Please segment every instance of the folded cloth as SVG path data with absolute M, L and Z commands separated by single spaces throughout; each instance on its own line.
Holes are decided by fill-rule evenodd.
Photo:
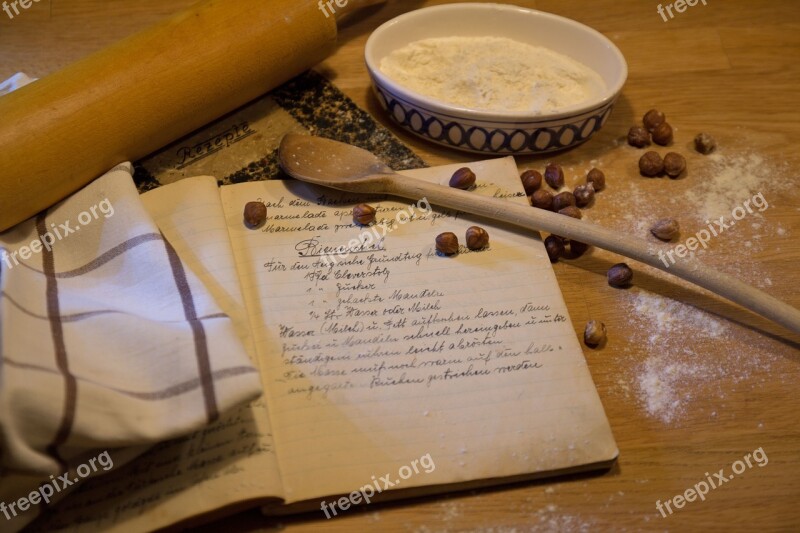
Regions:
M 133 182 L 131 164 L 120 165 L 58 205 L 0 235 L 0 487 L 9 488 L 4 476 L 23 473 L 41 477 L 42 482 L 103 451 L 143 446 L 190 433 L 217 419 L 221 413 L 260 395 L 260 380 L 230 321 L 198 278 L 189 270 L 143 207 Z

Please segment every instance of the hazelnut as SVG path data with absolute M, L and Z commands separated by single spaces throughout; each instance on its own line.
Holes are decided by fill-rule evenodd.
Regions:
M 656 128 L 652 133 L 652 138 L 653 142 L 662 146 L 666 146 L 673 142 L 673 128 L 667 123 L 665 122 L 656 127 Z
M 695 148 L 699 153 L 706 155 L 712 152 L 716 147 L 716 143 L 715 139 L 711 136 L 705 133 L 701 133 L 696 136 L 694 140 Z
M 661 219 L 654 224 L 650 229 L 651 233 L 656 237 L 662 240 L 667 241 L 672 240 L 679 235 L 680 231 L 679 223 L 673 219 Z
M 572 192 L 566 191 L 554 195 L 553 199 L 553 211 L 559 211 L 563 208 L 576 205 L 576 199 Z
M 577 208 L 578 207 L 585 207 L 589 205 L 592 201 L 596 192 L 592 183 L 589 183 L 584 185 L 580 185 L 575 188 L 573 194 L 575 198 Z
M 607 329 L 603 322 L 592 320 L 586 324 L 584 332 L 584 343 L 590 347 L 597 347 L 607 340 Z
M 670 152 L 665 155 L 663 160 L 664 164 L 664 170 L 669 177 L 676 178 L 686 169 L 686 159 L 681 155 L 674 152 Z
M 662 173 L 664 169 L 664 163 L 660 155 L 654 151 L 648 151 L 639 159 L 639 167 L 641 175 L 652 177 L 656 176 Z
M 644 128 L 640 126 L 634 126 L 629 129 L 627 140 L 629 145 L 639 148 L 642 148 L 651 144 L 650 133 Z
M 544 178 L 548 185 L 554 189 L 559 190 L 564 184 L 564 175 L 563 170 L 560 165 L 551 164 L 546 167 L 545 171 Z
M 527 170 L 521 174 L 521 180 L 526 193 L 526 195 L 530 196 L 537 190 L 540 188 L 542 181 L 542 174 L 535 170 Z
M 644 115 L 643 120 L 643 124 L 647 131 L 652 132 L 659 126 L 665 122 L 665 114 L 655 109 L 651 109 Z
M 573 218 L 580 219 L 582 218 L 582 213 L 577 207 L 573 206 L 568 206 L 558 210 L 559 214 L 565 215 Z
M 600 192 L 605 188 L 606 180 L 604 173 L 600 170 L 596 168 L 592 168 L 587 174 L 587 185 L 588 183 L 592 184 L 595 192 Z
M 457 253 L 459 248 L 458 238 L 454 233 L 450 232 L 440 233 L 436 238 L 436 250 L 442 254 L 447 255 L 453 255 Z
M 455 171 L 449 182 L 449 187 L 465 190 L 472 188 L 476 182 L 476 176 L 469 167 L 464 167 Z
M 368 204 L 357 204 L 353 209 L 353 220 L 355 224 L 365 226 L 370 224 L 375 221 L 376 209 Z
M 570 252 L 570 258 L 576 258 L 582 256 L 588 249 L 590 245 L 574 240 L 570 240 L 569 244 Z
M 254 200 L 253 202 L 249 202 L 244 206 L 243 217 L 245 225 L 252 229 L 256 228 L 265 222 L 267 218 L 267 208 L 265 204 Z
M 627 264 L 623 263 L 620 263 L 613 266 L 608 270 L 607 275 L 608 283 L 610 286 L 620 288 L 629 285 L 633 276 L 633 272 Z
M 555 235 L 550 235 L 545 239 L 544 243 L 547 253 L 551 262 L 554 263 L 564 254 L 565 250 L 564 242 L 562 238 Z
M 489 242 L 489 235 L 484 229 L 478 226 L 472 226 L 466 230 L 466 245 L 471 250 L 479 250 L 485 248 Z
M 543 190 L 535 191 L 531 197 L 531 204 L 535 207 L 547 210 L 552 210 L 553 204 L 553 196 L 550 192 Z

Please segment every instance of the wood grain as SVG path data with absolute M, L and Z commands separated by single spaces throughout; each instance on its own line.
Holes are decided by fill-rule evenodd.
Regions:
M 701 291 L 669 280 L 636 263 L 636 286 L 625 292 L 607 286 L 604 271 L 620 257 L 596 250 L 580 259 L 553 265 L 578 335 L 589 318 L 605 321 L 611 338 L 603 349 L 584 351 L 622 453 L 612 472 L 514 486 L 356 510 L 336 520 L 325 520 L 322 514 L 271 521 L 249 512 L 224 525 L 237 530 L 340 531 L 386 530 L 456 531 L 492 528 L 496 530 L 710 530 L 757 528 L 764 531 L 796 531 L 800 523 L 800 430 L 797 423 L 800 340 L 752 314 Z M 593 162 L 602 164 L 610 183 L 587 214 L 593 221 L 615 228 L 629 213 L 684 214 L 670 203 L 693 183 L 692 171 L 683 181 L 645 180 L 635 170 L 635 160 L 619 141 L 646 110 L 657 105 L 677 128 L 675 148 L 688 155 L 691 165 L 701 165 L 700 156 L 689 157 L 691 137 L 700 130 L 715 134 L 726 152 L 756 152 L 775 170 L 774 180 L 797 184 L 800 165 L 800 67 L 800 3 L 787 1 L 729 0 L 693 7 L 665 24 L 656 12 L 657 2 L 634 0 L 519 0 L 514 3 L 565 15 L 594 27 L 619 44 L 631 67 L 630 78 L 611 120 L 593 140 L 570 152 L 545 158 L 520 158 L 520 166 L 541 168 L 548 159 L 575 169 L 567 178 L 576 179 Z M 190 4 L 192 0 L 51 0 L 51 16 L 44 2 L 15 20 L 0 20 L 0 79 L 21 69 L 40 77 Z M 800 197 L 795 186 L 772 190 L 761 231 L 743 223 L 702 258 L 716 268 L 737 275 L 799 308 L 800 304 Z M 433 165 L 468 160 L 473 156 L 435 147 L 400 130 L 387 119 L 372 96 L 363 63 L 363 46 L 371 30 L 398 13 L 441 2 L 395 1 L 347 21 L 340 34 L 340 48 L 317 68 Z M 680 408 L 669 422 L 649 412 L 643 386 L 648 361 L 686 363 L 698 373 L 675 382 Z M 761 446 L 770 463 L 750 470 L 664 519 L 654 506 L 694 485 Z M 674 306 L 677 323 L 654 344 L 649 338 L 658 325 L 642 326 L 643 316 L 632 304 L 643 290 L 665 302 L 685 302 L 692 307 Z M 724 335 L 708 336 L 708 326 L 715 321 L 724 325 Z M 637 191 L 636 197 L 618 197 L 623 192 Z M 628 222 L 636 229 L 636 216 Z

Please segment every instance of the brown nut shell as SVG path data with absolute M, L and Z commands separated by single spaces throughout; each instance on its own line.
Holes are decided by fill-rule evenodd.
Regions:
M 657 127 L 652 133 L 652 138 L 653 142 L 662 146 L 666 146 L 672 143 L 673 139 L 673 129 L 666 121 Z
M 544 178 L 548 185 L 554 189 L 559 190 L 564 184 L 564 175 L 562 167 L 558 165 L 554 164 L 550 164 L 545 168 Z
M 581 256 L 589 249 L 589 245 L 580 241 L 570 240 L 569 243 L 570 255 L 569 253 L 570 258 L 577 258 Z
M 464 167 L 455 171 L 449 182 L 449 187 L 465 190 L 472 188 L 476 182 L 476 175 L 469 167 Z
M 600 192 L 605 188 L 606 184 L 606 177 L 604 173 L 600 170 L 596 168 L 592 168 L 587 174 L 587 179 L 586 177 L 587 184 L 592 184 L 595 192 Z
M 654 151 L 648 151 L 639 159 L 639 165 L 640 173 L 645 176 L 652 177 L 657 176 L 663 172 L 664 168 L 664 162 L 660 155 Z
M 262 202 L 252 201 L 254 202 L 249 202 L 245 205 L 243 213 L 243 219 L 246 226 L 252 229 L 256 228 L 265 222 L 267 218 L 267 206 Z
M 353 209 L 353 219 L 354 223 L 364 226 L 368 225 L 375 221 L 376 209 L 369 205 L 364 203 L 356 205 Z
M 531 169 L 523 172 L 520 177 L 527 196 L 531 195 L 540 188 L 543 178 L 541 173 L 535 170 Z
M 716 141 L 711 135 L 704 133 L 699 133 L 694 140 L 695 149 L 700 153 L 705 155 L 709 154 L 714 151 L 717 145 Z
M 620 288 L 628 286 L 632 280 L 633 276 L 633 270 L 625 263 L 620 263 L 613 266 L 608 270 L 607 275 L 608 283 L 610 286 Z
M 652 132 L 659 126 L 664 123 L 666 118 L 664 113 L 656 109 L 651 109 L 644 115 L 643 120 L 643 124 L 647 131 Z
M 565 247 L 563 239 L 555 235 L 550 235 L 545 239 L 544 244 L 549 258 L 552 263 L 557 262 L 559 258 L 563 256 L 565 252 Z
M 459 245 L 457 236 L 451 232 L 446 232 L 438 235 L 435 240 L 437 251 L 444 255 L 454 255 L 458 253 Z
M 564 208 L 572 206 L 576 206 L 576 199 L 573 193 L 568 191 L 564 191 L 555 195 L 553 198 L 553 211 L 559 211 Z
M 553 206 L 553 195 L 549 192 L 545 190 L 539 190 L 535 191 L 531 197 L 531 202 L 532 206 L 542 209 L 548 210 L 552 210 Z
M 666 241 L 670 241 L 676 238 L 680 233 L 680 227 L 678 222 L 673 219 L 667 218 L 657 221 L 650 229 L 652 234 L 659 239 Z
M 685 170 L 687 165 L 686 160 L 682 155 L 674 152 L 670 152 L 665 155 L 663 160 L 664 164 L 664 171 L 670 178 L 678 178 Z
M 486 230 L 478 226 L 472 226 L 466 230 L 466 242 L 467 248 L 474 251 L 485 248 L 489 242 L 489 235 Z
M 595 191 L 594 186 L 590 183 L 584 185 L 580 185 L 576 187 L 573 193 L 576 203 L 576 207 L 585 207 L 589 205 L 593 200 L 595 195 Z
M 650 133 L 644 127 L 638 126 L 632 126 L 628 133 L 627 140 L 628 144 L 634 147 L 643 148 L 650 145 L 651 143 Z
M 568 206 L 561 209 L 557 212 L 560 214 L 572 217 L 572 218 L 581 219 L 582 215 L 581 210 L 574 206 Z
M 599 346 L 605 342 L 607 338 L 607 329 L 603 322 L 592 320 L 586 324 L 584 332 L 584 343 L 590 347 L 595 347 Z

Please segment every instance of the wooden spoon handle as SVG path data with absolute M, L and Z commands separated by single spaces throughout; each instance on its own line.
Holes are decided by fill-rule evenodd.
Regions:
M 627 236 L 611 230 L 563 215 L 490 197 L 482 196 L 404 176 L 398 176 L 387 181 L 388 192 L 407 199 L 418 200 L 425 197 L 433 204 L 509 223 L 532 230 L 543 231 L 596 246 L 644 263 L 684 279 L 730 300 L 783 326 L 796 333 L 800 333 L 800 311 L 777 299 L 735 278 L 694 261 L 679 260 L 674 265 L 666 258 L 662 260 L 647 241 Z

